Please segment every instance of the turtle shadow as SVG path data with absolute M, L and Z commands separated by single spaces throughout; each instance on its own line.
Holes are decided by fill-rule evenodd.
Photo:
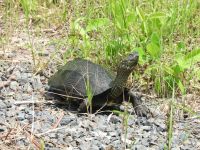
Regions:
M 56 109 L 58 108 L 64 110 L 64 111 L 68 111 L 75 114 L 79 115 L 83 115 L 89 112 L 78 112 L 78 109 L 80 105 L 83 101 L 84 100 L 80 100 L 76 99 L 76 100 L 67 99 L 63 97 L 56 94 L 46 92 L 44 95 L 46 101 L 47 101 L 46 105 L 52 107 Z M 96 113 L 104 115 L 108 115 L 114 112 L 113 111 L 113 110 L 122 111 L 119 105 L 114 105 L 110 106 L 104 105 L 106 106 L 100 107 L 102 108 L 93 106 L 92 109 L 92 113 Z

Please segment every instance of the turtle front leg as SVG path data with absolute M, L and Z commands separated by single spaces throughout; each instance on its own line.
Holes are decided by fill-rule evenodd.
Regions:
M 134 108 L 135 112 L 138 116 L 147 117 L 150 115 L 150 111 L 146 106 L 142 104 L 141 97 L 142 96 L 136 95 L 133 91 L 129 91 L 128 93 L 130 102 L 131 102 Z

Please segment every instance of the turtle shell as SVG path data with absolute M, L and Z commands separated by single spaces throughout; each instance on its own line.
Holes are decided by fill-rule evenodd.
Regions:
M 90 92 L 92 92 L 93 96 L 99 95 L 100 94 L 110 89 L 111 88 L 111 84 L 115 77 L 114 73 L 110 72 L 109 72 L 101 66 L 85 59 L 77 58 L 71 61 L 70 61 L 59 69 L 53 76 L 49 78 L 48 84 L 50 87 L 50 89 L 58 92 L 63 94 L 76 96 L 81 97 L 87 97 L 87 91 L 88 87 L 90 88 Z

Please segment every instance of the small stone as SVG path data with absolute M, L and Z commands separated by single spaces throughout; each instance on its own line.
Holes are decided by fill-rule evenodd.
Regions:
M 147 147 L 149 147 L 149 140 L 147 138 L 143 138 L 145 139 L 142 139 L 141 144 Z
M 135 150 L 144 150 L 148 148 L 143 145 L 141 145 L 137 144 L 139 145 L 134 145 L 133 148 Z
M 103 147 L 103 143 L 102 145 L 101 141 L 97 140 L 93 140 L 90 142 L 94 144 L 92 145 L 95 145 L 99 147 L 99 148 Z
M 139 117 L 136 122 L 136 125 L 151 126 L 151 123 L 146 119 L 148 118 L 143 117 Z
M 74 147 L 77 147 L 77 145 L 76 141 L 72 141 L 70 144 Z
M 21 79 L 21 74 L 19 70 L 16 70 L 12 73 L 15 75 L 17 82 L 20 77 Z
M 180 147 L 174 147 L 172 148 L 170 149 L 172 150 L 180 150 Z
M 63 139 L 63 141 L 67 143 L 71 143 L 73 140 L 74 139 L 70 136 L 65 136 Z
M 57 138 L 56 133 L 52 132 L 47 135 L 51 138 L 56 138 L 56 136 Z
M 19 121 L 21 121 L 25 119 L 25 113 L 23 112 L 19 112 L 17 117 Z
M 24 140 L 18 140 L 17 143 L 17 145 L 24 146 L 25 144 Z
M 163 120 L 159 119 L 156 119 L 154 122 L 155 125 L 159 127 L 158 129 L 157 127 L 158 130 L 162 132 L 166 131 L 166 126 Z
M 14 116 L 16 112 L 14 111 L 10 111 L 12 110 L 6 112 L 6 117 L 13 117 Z
M 10 84 L 10 89 L 14 91 L 16 91 L 19 85 L 18 82 L 14 81 L 13 80 Z
M 5 124 L 6 121 L 5 116 L 6 115 L 1 115 L 2 114 L 0 111 L 0 116 L 1 116 L 0 119 L 0 124 Z
M 113 146 L 117 148 L 121 149 L 122 144 L 121 144 L 120 140 L 116 140 L 112 142 Z M 109 144 L 110 144 L 110 143 L 109 142 Z
M 70 126 L 74 127 L 72 126 L 78 126 L 78 122 L 75 118 L 75 120 L 71 121 Z
M 103 140 L 106 145 L 110 143 L 110 141 L 106 136 Z
M 99 150 L 99 147 L 95 145 L 93 145 L 89 148 L 92 150 Z
M 6 127 L 0 126 L 0 132 L 2 132 L 6 131 Z
M 60 124 L 61 126 L 68 125 L 72 120 L 73 122 L 73 118 L 66 116 L 64 116 L 61 121 Z
M 43 133 L 44 132 L 45 132 L 49 130 L 49 128 L 50 130 L 52 126 L 50 126 L 52 125 L 48 123 L 44 123 L 41 128 Z
M 150 131 L 151 130 L 151 126 L 142 126 L 141 128 L 145 131 Z
M 32 83 L 33 88 L 34 90 L 38 90 L 42 88 L 43 86 L 40 79 L 40 78 L 39 74 L 38 76 L 34 77 Z
M 29 93 L 33 91 L 32 87 L 31 87 L 30 83 L 28 83 L 24 84 L 22 87 L 21 85 L 22 91 Z
M 114 124 L 121 123 L 121 119 L 117 116 L 113 115 L 110 119 L 110 122 Z
M 183 145 L 185 146 L 180 146 L 180 149 L 183 150 L 190 150 L 194 149 L 193 145 Z M 198 146 L 197 149 L 199 148 Z
M 131 119 L 128 120 L 128 126 L 133 126 L 134 125 L 136 121 L 135 120 L 131 118 Z
M 151 142 L 155 142 L 158 138 L 159 137 L 155 135 L 151 135 L 150 138 Z
M 115 132 L 109 132 L 109 134 L 111 137 L 115 137 L 119 136 L 119 133 Z
M 29 108 L 25 108 L 25 110 L 24 110 L 26 114 L 33 115 L 34 113 L 34 111 Z
M 4 109 L 8 107 L 7 106 L 3 101 L 0 101 L 0 109 Z

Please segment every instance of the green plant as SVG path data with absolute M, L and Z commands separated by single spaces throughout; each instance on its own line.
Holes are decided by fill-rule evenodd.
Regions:
M 163 95 L 164 93 L 164 96 L 170 95 L 173 89 L 173 83 L 175 80 L 175 88 L 177 92 L 177 88 L 181 91 L 182 95 L 186 93 L 186 89 L 184 85 L 185 80 L 184 75 L 186 73 L 187 69 L 191 68 L 191 66 L 195 65 L 200 59 L 200 49 L 196 49 L 198 50 L 194 50 L 184 55 L 182 53 L 180 57 L 180 53 L 176 55 L 174 59 L 171 60 L 171 62 L 166 61 L 165 63 L 158 61 L 154 64 L 148 67 L 148 70 L 145 71 L 150 72 L 148 71 L 152 72 L 150 73 L 155 83 L 155 88 L 156 92 L 160 95 Z
M 175 87 L 174 89 L 175 82 L 173 82 L 173 90 L 172 99 L 169 104 L 169 108 L 170 108 L 168 113 L 167 116 L 168 117 L 167 120 L 168 118 L 167 123 L 167 127 L 168 131 L 167 136 L 167 149 L 170 150 L 172 146 L 173 129 L 174 119 L 173 121 L 174 109 L 173 103 L 175 100 Z
M 112 112 L 122 117 L 123 121 L 123 125 L 122 123 L 123 127 L 123 130 L 124 136 L 123 140 L 124 138 L 123 144 L 124 142 L 124 149 L 126 149 L 126 141 L 127 137 L 128 125 L 128 120 L 130 119 L 130 115 L 127 110 L 128 110 L 127 107 L 126 107 L 124 112 L 116 110 L 113 110 Z
M 89 76 L 87 72 L 87 77 L 85 86 L 86 88 L 87 102 L 86 101 L 87 106 L 86 104 L 87 108 L 87 112 L 88 112 L 92 113 L 92 101 L 93 95 L 92 88 L 89 81 L 90 81 L 89 78 Z
M 73 25 L 72 29 L 73 27 L 73 32 L 78 33 L 78 35 L 80 35 L 82 42 L 80 49 L 81 48 L 83 52 L 82 54 L 84 58 L 85 57 L 86 58 L 90 56 L 90 52 L 91 52 L 90 50 L 92 46 L 91 43 L 91 37 L 89 36 L 89 32 L 99 30 L 102 26 L 106 26 L 108 24 L 108 20 L 106 18 L 102 18 L 94 19 L 89 20 L 85 28 L 84 29 L 81 25 L 81 22 L 85 21 L 86 18 L 82 17 L 83 18 L 79 18 L 74 21 Z M 79 38 L 79 36 L 76 37 Z

